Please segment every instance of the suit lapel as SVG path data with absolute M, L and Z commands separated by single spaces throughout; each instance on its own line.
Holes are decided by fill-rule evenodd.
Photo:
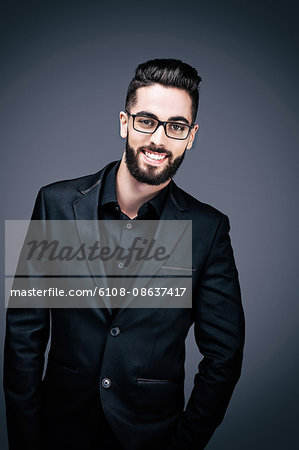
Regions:
M 81 192 L 82 196 L 73 203 L 73 206 L 76 223 L 77 228 L 81 242 L 84 243 L 86 248 L 93 245 L 96 241 L 100 247 L 100 238 L 98 218 L 98 205 L 102 179 L 108 169 L 117 162 L 113 162 L 105 167 L 102 171 L 95 175 L 93 179 L 87 183 L 80 186 L 79 191 Z M 108 285 L 105 273 L 104 265 L 101 259 L 97 259 L 93 261 L 87 259 L 87 263 L 89 271 L 93 277 L 94 282 L 96 287 L 106 289 Z M 107 295 L 102 297 L 104 303 L 110 314 L 112 314 L 111 304 Z

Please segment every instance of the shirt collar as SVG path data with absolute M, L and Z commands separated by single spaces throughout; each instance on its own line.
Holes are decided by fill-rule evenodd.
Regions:
M 116 190 L 116 174 L 119 167 L 121 161 L 118 161 L 107 173 L 102 185 L 101 194 L 99 201 L 99 206 L 103 206 L 109 203 L 117 203 Z M 145 205 L 151 204 L 154 208 L 159 218 L 160 217 L 166 200 L 166 198 L 169 193 L 169 188 L 172 181 L 165 187 L 156 195 L 151 199 L 140 207 L 144 209 Z
M 108 203 L 117 203 L 116 190 L 116 174 L 120 164 L 120 160 L 107 172 L 106 176 L 102 182 L 102 186 L 100 199 L 99 202 L 99 206 L 102 206 Z

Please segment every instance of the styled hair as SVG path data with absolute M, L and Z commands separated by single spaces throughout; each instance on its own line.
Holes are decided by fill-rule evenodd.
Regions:
M 141 87 L 149 86 L 156 83 L 166 86 L 179 88 L 187 91 L 190 96 L 192 103 L 192 121 L 195 122 L 198 108 L 199 96 L 198 86 L 202 78 L 198 75 L 197 70 L 188 64 L 176 59 L 154 59 L 141 64 L 136 69 L 134 78 L 130 82 L 127 93 L 125 106 L 128 111 L 134 104 L 137 98 L 137 89 Z

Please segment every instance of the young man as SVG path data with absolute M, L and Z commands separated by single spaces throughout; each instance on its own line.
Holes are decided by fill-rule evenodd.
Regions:
M 5 388 L 10 448 L 16 450 L 109 450 L 113 449 L 136 450 L 162 449 L 175 450 L 203 449 L 222 420 L 235 385 L 240 375 L 244 335 L 244 323 L 237 272 L 229 237 L 229 222 L 226 216 L 212 207 L 196 200 L 177 186 L 172 179 L 182 162 L 186 151 L 191 148 L 198 128 L 195 122 L 198 105 L 198 86 L 200 79 L 195 69 L 176 59 L 157 59 L 139 65 L 128 89 L 125 111 L 120 112 L 120 134 L 127 142 L 121 161 L 111 163 L 97 173 L 83 178 L 55 183 L 40 190 L 33 213 L 33 220 L 93 220 L 103 224 L 118 218 L 130 230 L 141 220 L 159 220 L 192 221 L 192 307 L 186 308 L 54 308 L 8 309 L 5 349 Z M 185 338 L 194 323 L 195 339 L 203 358 L 199 364 L 190 398 L 184 411 L 184 378 Z M 51 331 L 51 340 L 46 375 L 42 381 L 44 354 Z M 104 224 L 103 230 L 109 242 L 118 239 Z

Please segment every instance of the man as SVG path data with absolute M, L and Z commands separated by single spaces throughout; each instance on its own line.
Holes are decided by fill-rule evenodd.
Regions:
M 8 309 L 5 349 L 5 388 L 10 449 L 51 450 L 109 450 L 113 449 L 136 450 L 160 449 L 179 450 L 203 449 L 222 420 L 241 369 L 244 325 L 238 278 L 229 236 L 228 217 L 210 206 L 200 202 L 176 186 L 172 179 L 192 145 L 198 128 L 195 122 L 198 105 L 198 86 L 200 79 L 195 69 L 176 59 L 157 59 L 139 65 L 128 89 L 125 111 L 120 112 L 120 134 L 126 141 L 126 147 L 120 162 L 111 163 L 94 175 L 53 184 L 40 189 L 32 217 L 36 220 L 99 220 L 109 240 L 114 238 L 105 226 L 106 220 L 120 220 L 130 228 L 140 220 L 159 220 L 192 221 L 192 308 L 184 308 L 54 308 Z M 184 411 L 184 376 L 185 338 L 194 323 L 195 339 L 203 358 L 199 364 L 190 398 Z M 51 342 L 46 374 L 42 381 L 44 354 L 51 331 Z

